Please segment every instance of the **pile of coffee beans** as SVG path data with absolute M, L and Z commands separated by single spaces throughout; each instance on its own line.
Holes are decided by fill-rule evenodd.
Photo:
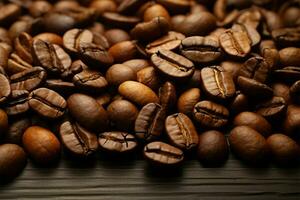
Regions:
M 295 165 L 300 157 L 300 0 L 152 0 L 2 0 L 0 7 L 0 177 L 13 177 L 19 174 L 27 163 L 27 157 L 40 166 L 49 166 L 58 161 L 62 152 L 73 159 L 94 159 L 97 153 L 113 158 L 133 158 L 140 154 L 153 166 L 177 168 L 184 160 L 196 158 L 206 166 L 221 166 L 226 162 L 230 151 L 243 162 L 252 165 L 273 162 L 281 166 Z

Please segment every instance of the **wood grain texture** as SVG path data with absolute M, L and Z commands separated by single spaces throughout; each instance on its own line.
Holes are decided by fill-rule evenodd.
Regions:
M 64 160 L 55 167 L 47 168 L 41 168 L 29 163 L 23 173 L 13 181 L 0 186 L 0 199 L 65 199 L 69 200 L 86 199 L 94 199 L 109 200 L 116 199 L 127 200 L 166 199 L 171 200 L 176 199 L 227 200 L 245 199 L 266 200 L 289 199 L 300 200 L 300 168 L 294 168 L 284 169 L 273 166 L 269 166 L 265 168 L 252 168 L 248 167 L 231 157 L 224 167 L 216 168 L 204 168 L 197 160 L 192 160 L 186 161 L 182 167 L 175 171 L 156 171 L 150 168 L 145 161 L 141 160 L 121 162 L 105 160 L 98 160 L 92 163 L 74 163 L 74 161 Z

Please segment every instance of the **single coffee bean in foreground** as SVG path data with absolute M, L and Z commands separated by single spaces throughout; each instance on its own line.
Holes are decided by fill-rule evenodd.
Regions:
M 6 178 L 13 178 L 19 174 L 23 169 L 25 166 L 27 162 L 27 156 L 24 150 L 19 146 L 15 144 L 1 144 L 0 147 L 0 175 L 1 179 Z
M 24 148 L 30 157 L 38 164 L 48 166 L 46 165 L 52 164 L 57 161 L 60 156 L 61 146 L 59 141 L 57 137 L 52 132 L 47 129 L 37 126 L 31 126 L 24 132 L 23 139 L 22 138 Z

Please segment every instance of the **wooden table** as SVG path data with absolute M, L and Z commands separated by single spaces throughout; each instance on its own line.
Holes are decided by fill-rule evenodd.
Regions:
M 145 161 L 141 160 L 116 162 L 105 159 L 98 159 L 94 162 L 87 163 L 83 162 L 79 163 L 65 159 L 59 163 L 56 167 L 45 168 L 36 167 L 33 163 L 29 163 L 23 173 L 13 181 L 0 186 L 0 199 L 67 199 L 72 200 L 83 199 L 112 200 L 110 199 L 125 200 L 166 199 L 170 200 L 175 199 L 192 200 L 190 199 L 213 200 L 224 200 L 228 199 L 233 200 L 239 199 L 266 200 L 287 199 L 300 200 L 300 167 L 294 168 L 284 169 L 273 166 L 272 165 L 264 168 L 251 168 L 242 164 L 237 160 L 231 156 L 224 167 L 216 168 L 204 168 L 197 160 L 190 160 L 185 162 L 181 170 L 173 172 L 166 171 L 161 173 L 150 169 Z

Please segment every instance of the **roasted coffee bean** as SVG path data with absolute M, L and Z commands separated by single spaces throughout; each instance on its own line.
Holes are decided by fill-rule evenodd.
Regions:
M 273 90 L 274 96 L 276 96 L 284 98 L 284 99 L 286 103 L 286 104 L 290 104 L 292 100 L 291 99 L 291 95 L 295 92 L 290 92 L 293 90 L 300 86 L 296 86 L 297 85 L 296 83 L 298 82 L 295 82 L 295 83 L 296 88 L 292 89 L 293 87 L 292 85 L 291 88 L 287 85 L 283 83 L 278 82 L 274 82 L 276 83 L 272 84 L 272 88 Z
M 130 35 L 125 31 L 121 29 L 109 29 L 111 30 L 107 30 L 104 34 L 104 35 L 108 41 L 111 47 L 112 46 L 115 44 L 120 43 L 118 42 L 129 41 L 130 39 Z
M 260 13 L 258 9 L 248 9 L 241 13 L 237 20 L 236 20 L 238 24 L 242 24 L 248 26 L 249 26 L 256 29 L 260 24 L 262 17 L 261 11 Z
M 27 118 L 23 117 L 25 118 L 22 118 L 15 120 L 10 125 L 5 135 L 4 140 L 5 143 L 16 144 L 22 146 L 22 138 L 25 131 L 30 125 L 31 127 L 31 120 Z M 2 127 L 1 129 L 3 130 Z
M 45 30 L 49 32 L 58 33 L 56 34 L 61 34 L 74 27 L 76 23 L 75 19 L 70 16 L 65 15 L 64 13 L 53 12 L 46 14 L 43 18 L 43 22 Z
M 46 78 L 46 73 L 44 69 L 40 67 L 33 67 L 35 68 L 28 69 L 13 75 L 10 77 L 11 89 L 14 90 L 25 90 L 30 91 L 38 87 L 43 83 Z
M 84 29 L 71 29 L 64 34 L 63 39 L 63 44 L 64 46 L 69 52 L 74 53 L 78 53 L 82 44 L 86 44 L 94 42 L 93 41 L 93 34 L 91 31 Z
M 111 47 L 110 48 L 108 52 L 111 54 L 115 61 L 116 62 L 124 62 L 131 59 L 135 58 L 137 54 L 137 48 L 135 42 L 136 41 L 126 41 L 115 44 Z
M 194 64 L 190 61 L 184 57 L 178 54 L 172 52 L 168 50 L 161 50 L 151 56 L 151 60 L 156 68 L 163 74 L 171 78 L 172 79 L 184 79 L 192 76 L 194 72 Z
M 105 109 L 100 105 L 99 105 L 95 99 L 89 96 L 84 94 L 77 93 L 72 95 L 67 99 L 67 102 L 69 110 L 69 111 L 71 115 L 80 125 L 89 130 L 96 133 L 100 132 L 104 130 L 108 127 L 108 115 Z
M 106 12 L 102 14 L 102 18 L 105 23 L 112 26 L 120 28 L 129 29 L 133 27 L 138 23 L 140 22 L 140 18 L 133 16 L 128 16 L 122 15 L 118 13 L 112 12 Z
M 298 81 L 300 78 L 300 68 L 295 66 L 288 66 L 283 68 L 275 70 L 274 73 L 275 78 L 276 78 L 283 81 L 288 83 Z
M 282 49 L 279 52 L 280 59 L 280 63 L 285 66 L 300 66 L 300 58 L 299 60 L 300 52 L 300 48 L 293 47 L 290 47 Z
M 95 93 L 98 92 L 102 92 L 108 85 L 108 83 L 104 76 L 99 72 L 97 71 L 87 69 L 77 74 L 73 77 L 73 82 L 75 86 L 84 91 Z
M 203 36 L 214 30 L 216 27 L 216 18 L 211 13 L 207 12 L 201 12 L 199 13 L 193 13 L 188 15 L 179 23 L 175 29 L 175 31 L 181 32 L 182 33 L 187 36 Z
M 159 88 L 159 97 L 160 103 L 166 110 L 170 110 L 176 103 L 177 98 L 176 95 L 176 89 L 174 85 L 172 83 L 167 81 Z
M 183 161 L 184 157 L 184 155 L 183 151 L 178 148 L 172 146 L 168 144 L 161 142 L 158 141 L 147 144 L 144 149 L 144 155 L 147 160 L 152 164 L 158 166 L 170 166 L 179 164 Z
M 161 83 L 160 77 L 155 68 L 151 66 L 144 68 L 139 71 L 136 73 L 137 79 L 137 81 L 147 86 L 153 90 L 156 91 L 159 87 Z
M 135 105 L 129 101 L 125 100 L 115 100 L 108 105 L 107 110 L 111 125 L 114 127 L 118 130 L 133 130 L 135 121 L 139 112 L 139 111 Z
M 24 113 L 30 109 L 28 102 L 29 98 L 29 92 L 25 90 L 13 90 L 9 99 L 7 103 L 6 102 L 5 110 L 8 115 L 16 115 Z
M 129 60 L 123 63 L 124 64 L 128 66 L 132 69 L 133 69 L 135 73 L 136 73 L 142 69 L 147 67 L 151 65 L 149 61 L 144 59 L 131 59 L 133 60 Z
M 170 22 L 170 17 L 169 13 L 166 9 L 166 8 L 159 4 L 155 4 L 151 5 L 147 8 L 145 10 L 143 14 L 143 17 L 144 21 L 151 21 L 153 18 L 158 17 L 163 17 L 168 21 Z
M 273 159 L 277 164 L 285 166 L 289 165 L 293 165 L 299 161 L 300 149 L 299 145 L 293 140 L 289 137 L 283 134 L 278 133 L 270 136 L 267 140 L 267 144 Z
M 198 144 L 198 134 L 195 127 L 193 123 L 189 117 L 182 113 L 178 113 L 171 115 L 166 118 L 165 125 L 166 132 L 168 136 L 171 143 L 175 146 L 181 149 L 186 150 L 190 150 L 195 148 Z
M 122 64 L 114 64 L 116 65 L 112 65 L 106 72 L 105 78 L 109 84 L 114 86 L 118 86 L 122 83 L 126 81 L 135 81 L 137 76 L 131 68 L 126 65 Z
M 212 98 L 220 100 L 225 100 L 234 96 L 236 91 L 235 89 L 235 85 L 232 77 L 230 73 L 226 72 L 222 67 L 218 66 L 214 66 L 210 67 L 206 67 L 201 70 L 201 73 L 202 87 L 207 94 Z
M 276 48 L 274 41 L 270 40 L 262 40 L 260 44 L 260 54 L 265 60 L 268 64 L 269 65 L 269 69 L 273 69 L 278 67 L 277 66 L 279 62 L 280 58 L 279 56 L 279 52 Z
M 21 59 L 17 54 L 13 53 L 10 56 L 9 60 L 8 58 L 7 66 L 6 70 L 7 74 L 12 75 L 16 73 L 18 73 L 24 71 L 24 70 L 32 68 L 32 65 Z
M 4 74 L 0 73 L 0 103 L 4 102 L 9 96 L 11 92 L 11 88 L 9 80 Z
M 292 105 L 294 104 L 290 105 L 287 108 L 286 116 L 283 123 L 283 127 L 284 133 L 290 136 L 299 136 L 300 124 L 300 107 L 297 105 Z
M 1 5 L 0 10 L 1 15 L 0 16 L 0 25 L 3 26 L 8 25 L 16 20 L 21 14 L 21 7 L 15 4 L 11 3 L 5 5 Z
M 159 101 L 159 97 L 158 99 L 157 95 L 154 93 L 155 92 L 145 85 L 141 83 L 133 81 L 126 81 L 120 85 L 118 89 L 119 93 L 127 99 L 139 105 L 143 106 L 149 103 L 158 103 Z
M 22 32 L 15 40 L 15 50 L 16 52 L 20 57 L 21 58 L 28 63 L 31 64 L 33 61 L 31 53 L 32 39 L 32 38 L 28 33 Z
M 47 129 L 37 126 L 32 126 L 25 130 L 22 140 L 24 148 L 30 157 L 38 164 L 47 166 L 48 165 L 53 163 L 57 161 L 60 156 L 60 149 L 61 151 L 60 143 L 56 136 L 52 132 Z
M 266 157 L 268 154 L 268 150 L 266 141 L 264 137 L 259 133 L 255 130 L 247 126 L 238 126 L 231 130 L 229 137 L 229 141 L 230 147 L 234 154 L 235 154 L 241 159 L 246 162 L 253 164 L 261 164 L 261 163 L 266 161 Z
M 269 66 L 265 59 L 259 56 L 255 56 L 251 58 L 250 58 L 246 61 L 241 69 L 240 68 L 239 75 L 242 76 L 256 80 L 256 81 L 264 83 L 266 80 L 268 76 L 269 70 Z
M 298 46 L 299 48 L 300 34 L 300 28 L 298 27 L 296 28 L 285 28 L 277 29 L 272 31 L 272 36 L 275 41 L 279 46 L 289 47 Z
M 229 29 L 220 35 L 219 39 L 220 45 L 225 52 L 230 56 L 240 58 L 242 58 L 248 55 L 251 50 L 251 41 L 248 36 L 246 32 L 242 31 L 232 30 L 233 29 Z
M 262 102 L 256 105 L 256 112 L 261 115 L 267 119 L 272 121 L 273 120 L 274 122 L 281 119 L 281 118 L 286 112 L 287 105 L 284 99 L 285 98 L 274 96 L 272 99 Z
M 101 94 L 102 95 L 96 97 L 95 99 L 97 102 L 99 104 L 103 106 L 106 106 L 111 102 L 112 98 L 111 94 L 109 93 L 105 93 Z
M 178 48 L 180 46 L 181 42 L 185 37 L 183 34 L 177 32 L 169 31 L 168 34 L 148 44 L 145 49 L 146 52 L 151 55 L 151 54 L 156 53 L 160 50 L 174 50 Z
M 0 109 L 0 138 L 2 138 L 6 132 L 8 128 L 8 118 L 7 114 L 4 110 Z
M 183 39 L 181 43 L 181 52 L 182 54 L 193 62 L 206 63 L 212 62 L 217 60 L 222 56 L 222 52 L 220 50 L 219 42 L 217 38 L 211 37 L 192 36 L 187 38 Z
M 79 52 L 83 62 L 87 64 L 89 66 L 93 67 L 97 69 L 102 69 L 100 68 L 106 67 L 110 65 L 114 62 L 114 60 L 112 56 L 105 48 L 100 45 L 99 45 L 92 43 L 80 43 L 80 48 Z
M 246 111 L 240 113 L 234 118 L 233 123 L 234 126 L 247 126 L 255 130 L 263 135 L 263 136 L 268 137 L 272 132 L 272 128 L 269 122 L 262 116 L 258 114 L 253 112 Z
M 170 27 L 168 21 L 163 17 L 157 17 L 155 18 L 154 18 L 150 21 L 137 24 L 131 31 L 131 36 L 136 39 L 144 41 L 151 41 L 156 39 L 164 35 L 169 31 Z
M 99 135 L 98 140 L 99 146 L 101 149 L 107 152 L 111 153 L 115 153 L 119 154 L 120 153 L 124 154 L 125 153 L 129 153 L 135 150 L 137 146 L 137 142 L 134 136 L 134 135 L 124 132 L 105 132 L 100 134 Z
M 22 169 L 23 170 L 26 165 L 27 161 L 27 156 L 23 149 L 19 146 L 15 144 L 4 144 L 0 145 L 0 175 L 2 180 L 5 178 L 9 179 L 14 177 L 21 173 Z
M 237 90 L 236 95 L 230 104 L 230 106 L 229 107 L 232 114 L 237 114 L 241 112 L 245 111 L 249 109 L 249 102 L 247 96 L 242 93 L 239 90 L 238 92 Z
M 198 88 L 190 88 L 181 94 L 178 99 L 177 106 L 178 111 L 189 116 L 190 117 L 192 117 L 193 113 L 193 110 L 196 103 L 200 101 L 201 93 L 200 89 Z
M 94 0 L 89 3 L 89 7 L 95 9 L 96 13 L 99 15 L 103 14 L 105 12 L 116 12 L 117 10 L 117 2 L 116 2 L 112 0 Z M 73 2 L 75 1 L 70 1 Z M 76 0 L 75 2 L 77 3 Z M 67 2 L 69 2 L 68 0 Z
M 75 92 L 75 85 L 71 82 L 67 82 L 60 79 L 49 79 L 47 80 L 46 81 L 44 87 L 55 91 L 62 95 L 67 95 Z
M 32 50 L 34 61 L 36 64 L 41 66 L 46 69 L 50 72 L 57 73 L 62 73 L 70 68 L 72 61 L 68 54 L 59 46 L 55 44 L 51 44 L 41 40 L 37 39 L 38 40 L 34 40 L 32 46 Z
M 1 66 L 5 68 L 7 67 L 8 61 L 9 53 L 6 49 L 1 46 L 0 47 L 0 66 Z
M 146 141 L 152 141 L 156 139 L 161 135 L 164 128 L 164 122 L 166 115 L 166 113 L 164 109 L 161 105 L 154 103 L 150 103 L 146 105 L 140 110 L 140 111 L 136 119 L 135 124 L 135 131 L 137 138 L 142 139 Z
M 120 5 L 118 6 L 117 11 L 123 14 L 131 14 L 137 10 L 145 1 L 143 0 L 123 0 L 125 1 L 121 1 Z
M 240 71 L 243 66 L 243 63 L 239 62 L 231 61 L 224 61 L 220 63 L 220 66 L 227 72 L 231 74 L 234 81 L 236 83 Z
M 65 99 L 56 92 L 52 90 L 45 88 L 40 88 L 31 92 L 29 98 L 29 106 L 34 110 L 40 115 L 49 118 L 53 119 L 61 117 L 65 112 L 67 105 Z
M 227 124 L 229 115 L 229 112 L 227 108 L 219 104 L 209 101 L 200 101 L 194 106 L 193 113 L 194 119 L 201 125 L 208 128 L 219 128 Z
M 251 42 L 251 46 L 255 46 L 259 44 L 261 40 L 261 36 L 260 35 L 256 29 L 256 28 L 253 27 L 249 25 L 243 24 L 235 24 L 232 26 L 232 30 L 238 31 L 242 31 L 246 33 L 247 33 L 248 36 Z
M 70 121 L 65 121 L 65 122 L 61 124 L 59 130 L 60 136 L 62 143 L 67 150 L 76 156 L 83 157 L 89 156 L 90 155 L 96 152 L 98 148 L 97 135 L 88 131 L 82 127 L 77 123 L 73 123 Z
M 265 84 L 259 82 L 253 79 L 250 79 L 245 77 L 239 76 L 237 80 L 238 85 L 243 93 L 253 98 L 258 99 L 266 99 L 272 97 L 273 93 L 273 91 L 270 87 Z
M 197 154 L 198 158 L 204 165 L 208 165 L 215 166 L 222 164 L 227 160 L 229 152 L 227 141 L 223 133 L 214 130 L 210 130 L 200 134 L 199 137 L 198 149 Z

